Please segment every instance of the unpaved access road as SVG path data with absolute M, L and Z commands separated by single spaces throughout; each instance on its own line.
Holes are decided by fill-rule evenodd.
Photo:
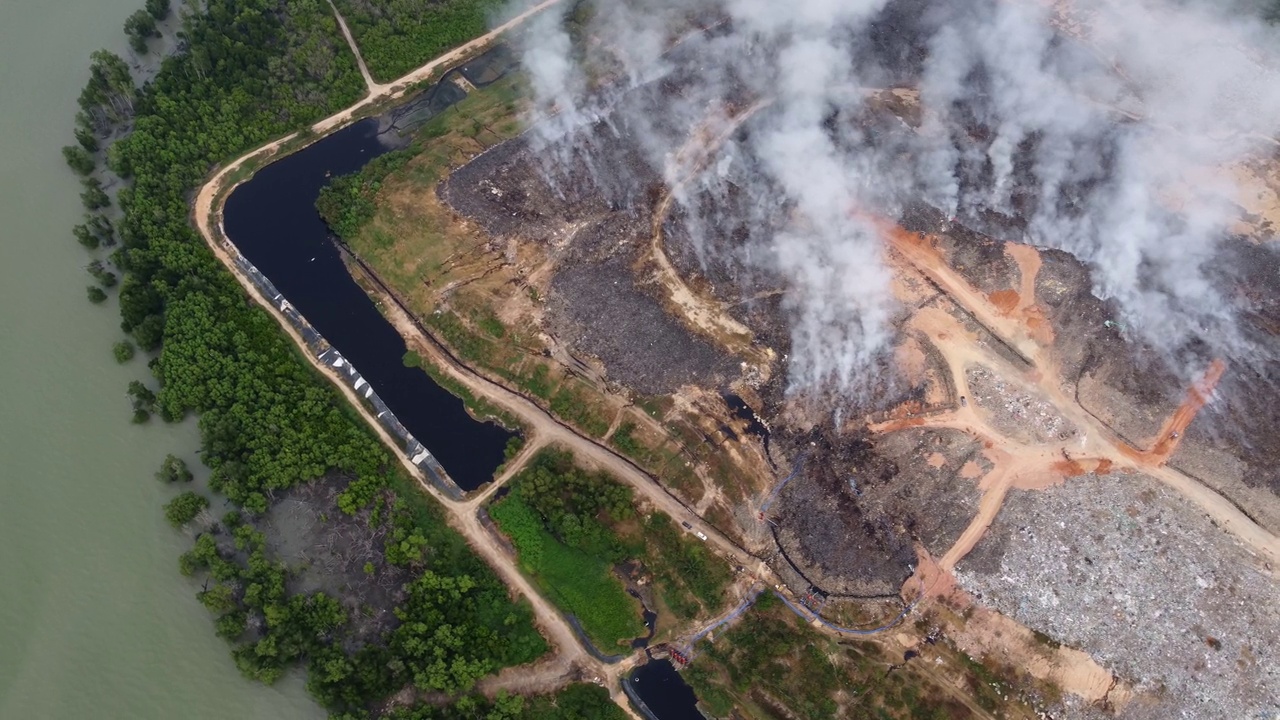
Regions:
M 356 119 L 362 111 L 377 102 L 401 97 L 417 83 L 430 78 L 437 70 L 455 63 L 470 54 L 493 43 L 499 36 L 520 25 L 538 13 L 557 4 L 561 0 L 544 0 L 486 34 L 432 60 L 390 83 L 377 85 L 369 75 L 357 50 L 356 55 L 370 93 L 352 106 L 314 124 L 310 129 L 317 139 L 338 129 Z M 269 143 L 247 153 L 221 169 L 199 189 L 194 205 L 194 216 L 197 227 L 206 240 L 213 243 L 215 237 L 223 237 L 221 207 L 214 208 L 216 198 L 231 191 L 235 185 L 225 187 L 227 178 L 248 161 L 268 157 L 299 134 L 294 133 Z M 344 33 L 355 50 L 355 45 L 346 28 L 344 20 L 337 16 Z M 216 236 L 213 231 L 215 226 L 219 229 Z
M 980 487 L 985 491 L 979 514 L 941 563 L 949 571 L 980 539 L 996 516 L 1010 487 L 1035 488 L 1101 467 L 1149 475 L 1163 482 L 1200 507 L 1220 525 L 1266 561 L 1280 563 L 1280 540 L 1250 519 L 1229 500 L 1198 481 L 1165 465 L 1179 438 L 1209 398 L 1226 365 L 1214 360 L 1202 379 L 1188 389 L 1186 400 L 1165 424 L 1151 449 L 1135 448 L 1086 411 L 1063 390 L 1057 365 L 1051 354 L 1052 330 L 1034 304 L 1034 277 L 1040 266 L 1028 250 L 1016 249 L 1012 255 L 1022 271 L 1022 297 L 1004 312 L 951 268 L 938 253 L 930 237 L 910 232 L 886 220 L 860 215 L 880 232 L 890 250 L 888 259 L 895 272 L 897 290 L 904 297 L 911 295 L 901 281 L 913 273 L 927 279 L 997 340 L 1016 350 L 1028 366 L 1021 369 L 982 344 L 953 317 L 935 308 L 919 309 L 911 321 L 940 351 L 949 368 L 957 395 L 968 395 L 965 368 L 971 364 L 987 365 L 1008 381 L 1022 386 L 1046 399 L 1056 413 L 1084 433 L 1081 442 L 1028 445 L 1005 436 L 971 408 L 956 404 L 950 412 L 871 425 L 873 433 L 920 426 L 957 428 L 985 441 L 996 468 Z
M 237 183 L 227 183 L 245 163 L 268 158 L 297 136 L 296 132 L 255 149 L 218 170 L 199 190 L 193 204 L 194 224 L 218 259 L 233 275 L 251 297 L 271 314 L 317 370 L 330 380 L 361 415 L 420 485 L 447 510 L 450 523 L 515 592 L 529 601 L 539 628 L 556 649 L 557 656 L 536 666 L 537 672 L 520 680 L 518 671 L 508 670 L 480 686 L 490 689 L 550 690 L 574 677 L 576 667 L 584 677 L 599 679 L 628 714 L 637 717 L 622 692 L 618 680 L 639 659 L 635 656 L 615 665 L 602 664 L 587 653 L 562 615 L 536 589 L 476 517 L 479 506 L 542 446 L 555 442 L 573 451 L 578 458 L 607 471 L 630 485 L 660 511 L 703 530 L 715 550 L 764 577 L 773 577 L 769 567 L 709 526 L 635 465 L 598 443 L 559 423 L 534 403 L 457 363 L 430 335 L 422 331 L 392 296 L 384 298 L 390 320 L 407 340 L 424 351 L 437 366 L 475 393 L 516 416 L 529 428 L 528 446 L 485 493 L 464 501 L 453 501 L 434 488 L 398 449 L 398 445 L 336 373 L 306 352 L 305 342 L 268 298 L 263 297 L 233 261 L 234 247 L 224 232 L 222 205 Z M 400 97 L 414 84 L 431 76 L 436 70 L 460 60 L 560 0 L 546 0 L 489 33 L 427 63 L 399 79 L 385 85 L 374 84 L 360 61 L 371 93 L 355 105 L 316 123 L 311 129 L 317 139 L 348 124 L 375 102 Z M 345 35 L 356 49 L 339 15 Z
M 385 317 L 415 350 L 478 397 L 486 400 L 515 416 L 526 426 L 530 444 L 556 444 L 572 451 L 578 460 L 610 473 L 613 477 L 631 486 L 640 497 L 678 522 L 686 522 L 706 535 L 711 549 L 733 563 L 750 569 L 760 578 L 772 578 L 772 572 L 761 559 L 751 554 L 710 525 L 633 463 L 602 444 L 561 423 L 533 401 L 487 378 L 462 364 L 412 317 L 395 296 L 386 291 L 377 277 L 365 275 L 373 282 L 372 296 L 382 303 Z M 476 507 L 500 484 L 496 482 L 481 495 L 451 505 Z M 513 475 L 509 467 L 502 480 Z
M 632 663 L 607 666 L 591 657 L 579 643 L 575 633 L 555 607 L 542 597 L 477 519 L 475 502 L 457 503 L 442 494 L 422 477 L 420 471 L 398 450 L 398 444 L 367 410 L 355 392 L 330 368 L 307 353 L 304 340 L 269 299 L 261 295 L 254 284 L 238 268 L 231 257 L 235 251 L 222 226 L 222 203 L 236 185 L 226 182 L 240 168 L 251 161 L 269 157 L 295 137 L 296 133 L 276 140 L 246 154 L 219 170 L 199 190 L 193 204 L 193 223 L 220 262 L 229 270 L 253 300 L 269 312 L 315 368 L 332 382 L 423 488 L 447 510 L 449 522 L 515 593 L 529 601 L 539 629 L 557 651 L 553 659 L 540 663 L 535 677 L 548 685 L 543 689 L 521 684 L 522 690 L 553 689 L 574 676 L 577 667 L 583 676 L 598 678 L 609 688 L 615 701 L 631 716 L 637 718 L 616 680 Z M 435 71 L 494 41 L 497 37 L 541 11 L 555 4 L 560 0 L 546 0 L 489 33 L 431 61 L 390 84 L 370 86 L 370 94 L 360 102 L 311 126 L 317 139 L 349 123 L 374 102 L 403 95 L 414 84 L 431 76 Z M 510 674 L 499 674 L 495 687 L 512 684 Z M 520 464 L 514 462 L 504 478 L 512 476 Z

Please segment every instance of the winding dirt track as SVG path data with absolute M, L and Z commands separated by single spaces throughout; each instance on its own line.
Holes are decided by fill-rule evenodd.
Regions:
M 246 154 L 219 170 L 199 190 L 193 204 L 193 222 L 209 247 L 250 296 L 274 317 L 281 327 L 303 351 L 302 355 L 344 395 L 420 485 L 447 510 L 449 522 L 515 593 L 529 601 L 538 627 L 555 649 L 555 655 L 531 668 L 508 670 L 479 684 L 483 690 L 518 689 L 531 691 L 553 689 L 578 676 L 600 680 L 611 692 L 614 700 L 632 717 L 639 719 L 621 691 L 618 678 L 635 663 L 635 657 L 611 667 L 597 661 L 586 652 L 561 614 L 541 595 L 479 521 L 476 511 L 481 498 L 459 504 L 440 493 L 398 449 L 398 444 L 367 410 L 356 393 L 331 369 L 307 353 L 304 340 L 280 312 L 237 267 L 233 260 L 234 247 L 226 235 L 222 223 L 222 204 L 236 185 L 227 181 L 249 161 L 268 158 L 296 137 L 296 133 L 276 140 Z M 394 82 L 380 85 L 373 82 L 340 14 L 334 9 L 335 16 L 356 56 L 370 93 L 356 104 L 311 126 L 317 139 L 355 120 L 361 111 L 378 101 L 399 97 L 416 83 L 428 78 L 438 70 L 493 42 L 497 37 L 560 0 L 545 0 L 494 30 L 427 63 Z M 499 480 L 509 479 L 544 441 L 533 434 L 528 449 L 512 462 Z
M 558 611 L 542 597 L 476 516 L 480 505 L 542 446 L 555 443 L 572 450 L 579 459 L 609 472 L 658 509 L 705 532 L 712 549 L 770 584 L 777 582 L 771 569 L 710 526 L 638 467 L 600 443 L 560 423 L 533 402 L 460 364 L 387 293 L 387 317 L 404 337 L 458 383 L 519 418 L 529 429 L 528 446 L 487 490 L 459 503 L 438 493 L 400 453 L 395 453 L 411 474 L 446 508 L 450 522 L 515 592 L 529 600 L 539 627 L 556 649 L 556 655 L 530 668 L 510 669 L 481 683 L 484 689 L 546 690 L 578 676 L 601 679 L 626 711 L 633 714 L 618 685 L 619 676 L 639 659 L 634 655 L 618 665 L 604 665 L 589 655 Z M 1109 462 L 1158 477 L 1192 500 L 1253 549 L 1275 561 L 1280 555 L 1278 541 L 1215 492 L 1164 465 L 1179 435 L 1208 398 L 1222 368 L 1212 368 L 1205 382 L 1188 392 L 1188 400 L 1151 449 L 1131 448 L 1082 410 L 1057 387 L 1046 350 L 1048 337 L 1029 289 L 1035 276 L 1023 277 L 1023 293 L 1013 304 L 980 294 L 942 262 L 926 240 L 891 224 L 877 223 L 894 254 L 899 271 L 927 277 L 995 335 L 1025 357 L 1033 372 L 1011 366 L 988 348 L 979 351 L 956 320 L 941 312 L 924 315 L 920 326 L 942 350 L 956 382 L 957 394 L 965 394 L 964 364 L 972 359 L 996 366 L 1004 376 L 1021 376 L 1048 396 L 1065 417 L 1089 432 L 1078 466 L 1095 468 Z M 998 512 L 1010 487 L 1032 486 L 1068 476 L 1052 453 L 1063 448 L 1028 448 L 1002 437 L 971 408 L 961 407 L 950 413 L 895 422 L 901 424 L 958 427 L 990 442 L 989 454 L 998 466 L 983 482 L 979 513 L 940 563 L 949 571 L 978 542 Z M 227 181 L 248 162 L 269 158 L 297 134 L 275 140 L 223 167 L 199 189 L 193 208 L 195 225 L 211 249 L 257 303 L 266 308 L 300 348 L 306 344 L 278 310 L 238 270 L 231 257 L 236 252 L 222 229 L 222 202 L 235 186 Z M 340 14 L 334 14 L 356 57 L 370 94 L 359 102 L 310 128 L 317 138 L 349 123 L 374 103 L 402 96 L 414 85 L 483 46 L 560 0 L 546 0 L 493 31 L 435 59 L 391 83 L 377 84 L 369 73 Z M 390 448 L 398 447 L 336 373 L 304 352 L 304 356 L 341 391 Z M 692 324 L 732 337 L 739 328 L 718 320 L 721 314 L 710 310 Z M 1027 271 L 1031 258 L 1018 257 L 1019 265 Z M 722 139 L 724 129 L 704 141 Z
M 365 83 L 368 94 L 374 94 L 378 92 L 381 86 L 374 80 L 369 71 L 357 44 L 344 18 L 331 0 L 327 0 L 340 30 L 353 54 Z
M 1202 378 L 1189 387 L 1185 401 L 1167 420 L 1150 448 L 1136 448 L 1098 421 L 1063 390 L 1057 366 L 1051 355 L 1052 330 L 1034 301 L 1034 281 L 1040 265 L 1035 249 L 1006 246 L 1022 273 L 1021 292 L 1006 298 L 985 296 L 954 271 L 936 251 L 932 238 L 905 230 L 893 223 L 854 213 L 857 218 L 872 225 L 887 242 L 900 296 L 910 295 L 902 280 L 914 276 L 926 279 L 997 339 L 1016 351 L 1028 365 L 1020 368 L 980 341 L 953 316 L 935 307 L 919 309 L 910 323 L 933 341 L 947 363 L 957 397 L 970 395 L 964 369 L 971 364 L 987 365 L 1006 380 L 1046 399 L 1060 416 L 1073 424 L 1084 437 L 1078 442 L 1028 443 L 1008 437 L 990 424 L 974 407 L 955 403 L 953 410 L 924 417 L 912 417 L 871 425 L 875 433 L 920 426 L 957 428 L 985 442 L 987 458 L 996 466 L 979 485 L 983 492 L 978 514 L 938 564 L 948 572 L 974 547 L 994 520 L 1010 488 L 1038 488 L 1089 472 L 1130 471 L 1151 476 L 1174 488 L 1261 557 L 1273 563 L 1280 559 L 1280 541 L 1216 491 L 1166 465 L 1185 430 L 1208 401 L 1227 366 L 1219 359 L 1210 364 Z
M 450 523 L 517 594 L 529 600 L 538 626 L 557 651 L 554 656 L 529 668 L 510 668 L 480 683 L 482 690 L 513 689 L 523 691 L 550 690 L 576 677 L 597 680 L 609 688 L 615 701 L 632 717 L 637 717 L 623 694 L 618 680 L 641 659 L 637 653 L 615 665 L 602 664 L 587 653 L 566 621 L 519 570 L 513 559 L 479 521 L 477 511 L 486 499 L 517 472 L 538 449 L 552 442 L 572 450 L 577 458 L 605 470 L 636 490 L 637 494 L 675 520 L 687 522 L 704 532 L 712 549 L 736 564 L 751 568 L 758 577 L 772 578 L 770 568 L 709 525 L 639 468 L 605 446 L 558 422 L 536 404 L 457 363 L 448 351 L 422 330 L 392 296 L 383 297 L 390 321 L 408 341 L 427 354 L 432 362 L 479 397 L 485 398 L 520 419 L 528 429 L 527 446 L 486 491 L 461 502 L 450 499 L 425 480 L 416 466 L 397 451 L 398 445 L 336 373 L 307 353 L 304 341 L 275 306 L 239 270 L 232 258 L 237 253 L 222 224 L 223 203 L 240 180 L 228 182 L 247 162 L 267 159 L 296 137 L 296 133 L 259 147 L 218 170 L 199 190 L 193 204 L 193 222 L 212 251 L 257 303 L 270 312 L 312 365 L 336 386 L 422 487 L 447 510 Z M 560 0 L 546 0 L 489 33 L 427 63 L 394 82 L 378 85 L 372 80 L 340 14 L 334 13 L 357 58 L 371 93 L 351 107 L 316 123 L 310 130 L 319 138 L 349 123 L 375 102 L 402 96 L 410 87 L 485 45 Z

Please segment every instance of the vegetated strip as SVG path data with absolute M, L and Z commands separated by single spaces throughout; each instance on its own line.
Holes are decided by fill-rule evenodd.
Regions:
M 548 447 L 540 451 L 509 484 L 510 492 L 492 503 L 489 514 L 512 542 L 522 566 L 563 610 L 577 618 L 596 646 L 608 652 L 644 634 L 638 603 L 629 596 L 625 584 L 651 587 L 660 611 L 681 623 L 717 612 L 723 604 L 732 573 L 724 563 L 676 527 L 675 523 L 659 510 L 640 517 L 636 512 L 632 490 L 603 472 L 589 472 L 575 465 L 572 453 Z
M 82 97 L 76 137 L 84 154 L 98 152 L 97 138 L 132 120 L 134 132 L 110 147 L 109 168 L 131 184 L 118 194 L 123 216 L 117 229 L 124 246 L 112 258 L 126 274 L 120 293 L 121 324 L 143 350 L 160 352 L 151 365 L 162 386 L 157 394 L 136 382 L 135 405 L 143 420 L 152 409 L 169 421 L 199 413 L 204 459 L 212 470 L 210 485 L 244 509 L 218 521 L 204 518 L 207 499 L 184 492 L 168 511 L 176 523 L 198 523 L 203 531 L 194 551 L 184 556 L 183 570 L 211 575 L 200 599 L 219 616 L 218 632 L 236 643 L 236 663 L 249 675 L 270 682 L 298 660 L 310 661 L 310 690 L 329 707 L 357 718 L 376 701 L 412 682 L 424 691 L 464 693 L 476 678 L 505 664 L 529 661 L 546 649 L 522 611 L 495 576 L 441 520 L 439 512 L 402 478 L 383 448 L 303 362 L 264 312 L 250 304 L 185 220 L 187 199 L 211 164 L 357 100 L 360 86 L 346 54 L 337 52 L 331 17 L 297 0 L 210 0 L 205 10 L 183 20 L 188 51 L 167 59 L 154 81 L 138 92 L 122 60 L 108 54 L 95 54 L 90 83 Z M 417 579 L 404 585 L 394 630 L 366 645 L 343 643 L 351 616 L 328 594 L 290 591 L 294 575 L 270 557 L 266 534 L 254 525 L 276 494 L 320 478 L 349 480 L 334 509 L 388 534 L 383 552 L 388 566 L 405 566 Z M 86 183 L 85 205 L 94 211 L 110 204 L 100 183 Z M 90 220 L 84 245 L 105 241 L 110 223 Z M 436 717 L 436 709 L 400 712 L 401 717 Z

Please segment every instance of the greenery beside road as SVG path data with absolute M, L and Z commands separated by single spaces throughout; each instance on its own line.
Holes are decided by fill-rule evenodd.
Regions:
M 628 716 L 619 706 L 613 703 L 607 691 L 597 685 L 573 684 L 552 695 L 542 695 L 527 698 L 502 694 L 492 701 L 470 696 L 443 707 L 424 705 L 409 709 L 400 708 L 390 712 L 389 720 L 625 720 Z M 343 716 L 334 720 L 357 720 Z
M 124 60 L 108 52 L 93 53 L 89 82 L 81 96 L 76 138 L 63 154 L 74 171 L 84 176 L 85 222 L 74 229 L 75 238 L 90 251 L 121 246 L 89 266 L 96 281 L 89 298 L 105 300 L 120 271 L 119 308 L 129 347 L 115 350 L 122 361 L 136 349 L 154 355 L 149 365 L 158 387 L 134 380 L 129 389 L 136 422 L 199 415 L 203 460 L 211 470 L 208 487 L 239 507 L 220 522 L 212 519 L 207 496 L 186 490 L 165 507 L 168 520 L 199 532 L 194 548 L 180 559 L 182 572 L 206 578 L 200 599 L 216 617 L 216 632 L 232 643 L 235 662 L 246 675 L 268 683 L 302 662 L 308 666 L 308 688 L 326 707 L 349 717 L 363 717 L 404 686 L 456 698 L 457 718 L 478 708 L 503 712 L 469 696 L 475 680 L 502 667 L 533 661 L 547 650 L 526 605 L 512 601 L 505 586 L 444 521 L 443 513 L 407 478 L 339 394 L 306 363 L 267 313 L 253 304 L 188 223 L 190 195 L 215 165 L 354 103 L 365 88 L 327 4 L 306 0 L 208 0 L 202 11 L 183 15 L 184 51 L 165 60 L 155 79 L 138 89 Z M 379 564 L 401 568 L 404 581 L 391 629 L 369 642 L 350 642 L 351 613 L 332 594 L 292 590 L 306 569 L 286 567 L 273 557 L 259 520 L 276 494 L 301 483 L 330 482 L 341 475 L 352 479 L 333 507 L 386 533 Z M 192 474 L 174 457 L 157 474 L 164 481 L 188 481 Z M 96 174 L 102 162 L 124 182 L 114 199 Z M 155 32 L 139 14 L 130 21 L 131 33 L 142 43 Z M 145 15 L 158 18 L 164 3 L 151 2 Z M 439 42 L 458 41 L 456 27 Z
M 630 490 L 603 475 L 587 473 L 573 465 L 571 454 L 555 451 L 542 451 L 517 475 L 509 495 L 493 504 L 490 514 L 518 551 L 521 566 L 557 606 L 576 617 L 597 647 L 606 653 L 618 652 L 629 640 L 645 634 L 639 603 L 627 594 L 622 582 L 613 574 L 613 566 L 625 561 L 631 553 L 605 522 L 629 519 L 634 515 Z
M 358 46 L 370 72 L 378 82 L 386 82 L 402 75 L 450 49 L 484 33 L 493 14 L 507 4 L 503 0 L 335 0 Z
M 586 471 L 575 465 L 571 452 L 544 448 L 510 482 L 511 492 L 491 505 L 489 513 L 516 548 L 522 567 L 561 609 L 576 616 L 601 651 L 613 652 L 620 644 L 644 634 L 638 602 L 628 596 L 617 569 L 631 566 L 634 579 L 651 578 L 662 610 L 683 621 L 720 610 L 731 575 L 729 567 L 659 511 L 638 518 L 631 490 L 603 473 Z
M 786 608 L 778 597 L 768 590 L 760 594 L 754 606 L 735 624 L 719 632 L 714 642 L 705 639 L 696 647 L 697 658 L 683 674 L 698 696 L 701 708 L 712 717 L 771 718 L 780 716 L 817 720 L 853 717 L 886 720 L 959 720 L 978 717 L 970 708 L 952 698 L 939 680 L 919 670 L 900 656 L 890 656 L 874 641 L 837 640 L 820 633 Z M 987 709 L 999 710 L 1000 693 L 982 682 L 970 683 L 970 689 L 985 708 L 989 699 L 998 701 Z

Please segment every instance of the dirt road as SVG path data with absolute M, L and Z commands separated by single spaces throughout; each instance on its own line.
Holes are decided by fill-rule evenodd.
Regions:
M 310 129 L 317 139 L 351 122 L 364 110 L 377 102 L 402 96 L 417 83 L 430 78 L 437 70 L 455 63 L 469 54 L 490 44 L 503 34 L 520 25 L 538 13 L 557 4 L 561 0 L 544 0 L 490 32 L 432 60 L 398 79 L 386 84 L 376 84 L 363 65 L 363 60 L 359 60 L 370 91 L 366 97 L 348 108 L 315 123 Z M 221 225 L 221 208 L 214 208 L 215 199 L 224 192 L 229 192 L 234 186 L 225 186 L 228 178 L 248 161 L 268 157 L 279 150 L 286 143 L 298 136 L 294 133 L 271 142 L 242 156 L 220 170 L 199 189 L 194 205 L 194 219 L 199 230 L 211 244 L 217 238 L 225 237 Z M 339 22 L 349 42 L 354 43 L 346 29 L 344 20 Z
M 457 503 L 442 494 L 422 477 L 420 471 L 401 452 L 393 452 L 408 472 L 446 509 L 450 523 L 516 594 L 529 600 L 538 628 L 555 648 L 555 657 L 541 664 L 535 678 L 549 684 L 536 689 L 552 689 L 565 680 L 579 675 L 603 681 L 629 715 L 635 716 L 616 681 L 627 665 L 605 666 L 585 652 L 572 629 L 560 614 L 533 586 L 480 523 L 476 514 L 476 502 Z M 295 135 L 276 140 L 248 153 L 221 169 L 199 189 L 193 206 L 194 224 L 216 256 L 254 300 L 271 314 L 317 370 L 329 379 L 386 445 L 394 450 L 399 445 L 368 411 L 354 391 L 330 368 L 311 356 L 303 339 L 270 300 L 260 294 L 256 287 L 238 268 L 233 259 L 234 249 L 226 239 L 222 223 L 221 202 L 235 186 L 227 184 L 227 179 L 248 161 L 270 157 Z M 370 84 L 370 95 L 353 106 L 315 124 L 312 129 L 318 137 L 350 122 L 363 109 L 378 100 L 397 97 L 415 83 L 430 76 L 436 69 L 455 62 L 467 54 L 490 43 L 498 36 L 559 0 L 546 0 L 491 32 L 425 64 L 397 81 L 384 85 Z M 510 478 L 541 444 L 536 438 L 500 479 Z M 509 677 L 502 682 L 490 681 L 496 687 L 510 682 Z M 373 82 L 360 61 L 367 82 Z M 532 690 L 527 677 L 522 686 Z M 339 16 L 349 43 L 351 38 Z
M 344 18 L 331 0 L 327 0 L 330 6 L 341 32 L 353 54 L 366 85 L 368 93 L 372 94 L 377 92 L 380 87 L 373 78 L 370 73 L 357 44 Z
M 923 277 L 999 341 L 1016 350 L 1028 367 L 1019 367 L 982 342 L 951 315 L 935 307 L 918 310 L 909 323 L 929 338 L 945 358 L 957 396 L 971 396 L 964 373 L 971 364 L 989 367 L 1007 382 L 1044 399 L 1060 417 L 1074 425 L 1081 435 L 1080 441 L 1029 443 L 1006 436 L 973 407 L 953 401 L 953 411 L 871 425 L 871 430 L 882 432 L 904 427 L 928 426 L 957 428 L 985 442 L 987 458 L 996 466 L 979 486 L 984 491 L 977 516 L 939 563 L 948 572 L 970 551 L 993 521 L 1010 487 L 1031 488 L 1042 487 L 1085 472 L 1119 470 L 1149 475 L 1163 481 L 1211 516 L 1217 523 L 1271 563 L 1280 561 L 1280 540 L 1255 523 L 1222 495 L 1166 465 L 1181 435 L 1208 401 L 1226 366 L 1220 361 L 1212 362 L 1201 379 L 1188 388 L 1186 400 L 1165 423 L 1151 448 L 1136 448 L 1100 422 L 1064 391 L 1051 351 L 1052 330 L 1034 301 L 1034 280 L 1040 264 L 1033 248 L 1017 249 L 1008 253 L 1021 269 L 1020 292 L 1006 291 L 1009 297 L 991 297 L 979 292 L 945 262 L 929 237 L 913 233 L 885 220 L 858 215 L 878 229 L 891 251 L 888 256 L 897 278 L 894 284 L 903 300 L 915 293 L 902 280 L 914 275 Z
M 558 610 L 542 597 L 490 534 L 481 525 L 476 514 L 477 507 L 519 470 L 538 448 L 554 442 L 572 450 L 579 459 L 605 470 L 632 486 L 640 496 L 677 521 L 688 522 L 708 535 L 708 542 L 731 561 L 754 569 L 761 576 L 772 577 L 768 567 L 709 526 L 633 464 L 602 445 L 562 425 L 534 403 L 461 366 L 428 335 L 422 332 L 393 299 L 385 298 L 394 326 L 443 370 L 476 394 L 512 413 L 530 428 L 529 443 L 492 486 L 479 496 L 460 503 L 449 499 L 429 484 L 402 453 L 394 453 L 407 470 L 447 511 L 450 523 L 515 593 L 529 600 L 539 628 L 556 649 L 556 656 L 536 666 L 534 675 L 510 670 L 481 685 L 486 689 L 550 690 L 577 676 L 601 682 L 630 716 L 636 717 L 620 688 L 619 678 L 640 659 L 635 655 L 616 665 L 604 665 L 589 655 Z M 271 157 L 297 133 L 268 143 L 225 166 L 200 188 L 193 204 L 193 222 L 212 251 L 254 300 L 268 310 L 299 348 L 306 343 L 274 305 L 238 269 L 233 260 L 234 249 L 224 233 L 221 203 L 236 186 L 227 182 L 245 163 Z M 484 45 L 560 0 L 546 0 L 491 32 L 424 65 L 392 83 L 377 85 L 359 61 L 371 94 L 353 106 L 319 122 L 310 128 L 318 138 L 348 123 L 374 102 L 403 95 L 408 88 Z M 304 351 L 311 364 L 334 384 L 389 448 L 399 447 L 336 373 Z M 347 40 L 355 46 L 343 19 L 337 16 Z
M 762 577 L 772 577 L 772 573 L 762 561 L 737 545 L 713 527 L 708 525 L 694 512 L 633 463 L 602 444 L 563 424 L 531 400 L 477 373 L 459 362 L 412 318 L 395 297 L 388 293 L 375 281 L 371 294 L 382 303 L 385 316 L 413 348 L 478 397 L 486 400 L 517 417 L 528 429 L 531 444 L 556 444 L 572 451 L 578 461 L 608 472 L 615 478 L 631 486 L 637 495 L 678 522 L 688 522 L 695 529 L 704 533 L 711 548 L 734 564 L 750 568 Z M 477 506 L 482 498 L 474 498 L 454 505 Z M 499 482 L 485 492 L 494 492 Z M 509 468 L 506 477 L 513 471 Z

